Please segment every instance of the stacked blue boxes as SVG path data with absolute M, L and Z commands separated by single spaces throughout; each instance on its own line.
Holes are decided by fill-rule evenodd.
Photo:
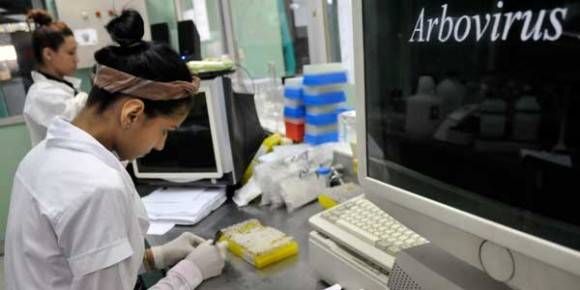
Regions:
M 301 142 L 304 137 L 304 128 L 306 112 L 303 100 L 303 93 L 302 86 L 303 78 L 298 77 L 296 78 L 292 78 L 286 79 L 284 89 L 284 100 L 285 104 L 284 109 L 285 126 L 286 130 L 286 136 L 296 142 Z
M 308 143 L 315 145 L 330 142 L 334 142 L 338 141 L 338 118 L 339 108 L 346 100 L 345 86 L 347 82 L 347 74 L 342 64 L 335 63 L 329 64 L 308 65 L 304 67 L 303 91 L 303 95 L 306 114 L 305 121 L 306 121 L 305 136 L 304 140 Z

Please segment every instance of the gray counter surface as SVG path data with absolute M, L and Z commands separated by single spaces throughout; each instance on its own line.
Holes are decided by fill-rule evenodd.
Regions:
M 220 208 L 196 225 L 191 227 L 177 226 L 163 236 L 148 236 L 148 241 L 153 245 L 164 243 L 176 237 L 187 230 L 206 238 L 213 238 L 217 230 L 251 218 L 257 218 L 261 223 L 278 229 L 294 237 L 300 245 L 300 251 L 298 255 L 268 266 L 260 271 L 240 258 L 229 253 L 223 275 L 203 282 L 197 289 L 204 290 L 215 289 L 266 290 L 285 290 L 298 289 L 302 290 L 317 289 L 324 289 L 329 286 L 320 281 L 310 266 L 308 260 L 308 235 L 311 229 L 307 222 L 310 216 L 322 211 L 322 207 L 316 202 L 289 214 L 284 208 L 272 210 L 254 205 L 238 209 L 234 203 L 228 200 Z

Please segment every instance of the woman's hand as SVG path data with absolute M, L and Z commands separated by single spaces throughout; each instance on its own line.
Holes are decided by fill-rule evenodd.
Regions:
M 150 249 L 153 261 L 148 261 L 157 269 L 162 269 L 173 265 L 186 257 L 199 245 L 206 240 L 190 232 L 187 232 L 182 234 L 177 238 L 163 245 L 153 247 Z
M 186 259 L 192 262 L 197 266 L 200 271 L 202 275 L 204 280 L 213 277 L 220 275 L 222 273 L 225 263 L 225 255 L 224 250 L 225 244 L 219 243 L 215 246 L 210 240 L 203 243 L 187 256 Z

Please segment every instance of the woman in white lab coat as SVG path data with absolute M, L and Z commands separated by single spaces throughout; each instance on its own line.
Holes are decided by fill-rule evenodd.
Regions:
M 53 22 L 51 17 L 45 10 L 33 9 L 28 14 L 28 18 L 34 22 L 36 27 L 32 35 L 32 44 L 35 58 L 38 64 L 37 70 L 31 73 L 34 82 L 27 94 L 23 114 L 33 146 L 37 144 L 45 137 L 47 128 L 51 120 L 57 116 L 61 116 L 70 121 L 84 106 L 87 99 L 87 94 L 79 91 L 80 79 L 72 77 L 76 71 L 78 60 L 76 52 L 77 44 L 70 28 L 64 22 Z
M 134 289 L 140 268 L 164 268 L 174 265 L 152 289 L 193 289 L 205 279 L 221 274 L 224 265 L 224 259 L 218 247 L 188 232 L 168 243 L 145 250 L 144 239 L 149 225 L 146 213 L 132 181 L 119 160 L 130 160 L 163 148 L 168 131 L 174 130 L 184 121 L 194 100 L 193 96 L 199 87 L 199 79 L 193 80 L 185 64 L 180 61 L 178 54 L 166 45 L 143 42 L 143 21 L 136 11 L 125 11 L 107 25 L 107 29 L 119 46 L 106 47 L 94 53 L 97 64 L 93 87 L 85 108 L 70 122 L 59 116 L 49 126 L 46 138 L 28 153 L 21 163 L 15 175 L 8 220 L 5 249 L 5 275 L 7 289 L 65 289 L 69 290 Z

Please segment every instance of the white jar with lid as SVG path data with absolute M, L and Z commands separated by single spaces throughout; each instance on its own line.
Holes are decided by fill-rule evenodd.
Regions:
M 536 140 L 538 136 L 538 131 L 541 118 L 541 108 L 534 96 L 523 96 L 518 99 L 515 105 L 515 110 L 513 128 L 513 138 L 514 140 L 527 142 Z
M 466 88 L 459 81 L 449 78 L 442 80 L 436 87 L 436 92 L 437 96 L 441 99 L 441 113 L 442 119 L 445 119 L 447 115 L 448 115 L 460 107 L 463 103 L 464 97 L 466 93 Z
M 490 138 L 495 139 L 503 137 L 505 132 L 506 122 L 506 115 L 507 105 L 505 101 L 497 98 L 488 99 L 483 102 L 480 107 L 481 114 L 480 129 L 480 136 L 484 138 Z
M 440 121 L 441 99 L 435 95 L 435 82 L 431 76 L 420 76 L 416 94 L 407 99 L 406 122 L 405 124 L 406 132 L 412 135 L 425 137 L 430 136 L 434 133 Z

